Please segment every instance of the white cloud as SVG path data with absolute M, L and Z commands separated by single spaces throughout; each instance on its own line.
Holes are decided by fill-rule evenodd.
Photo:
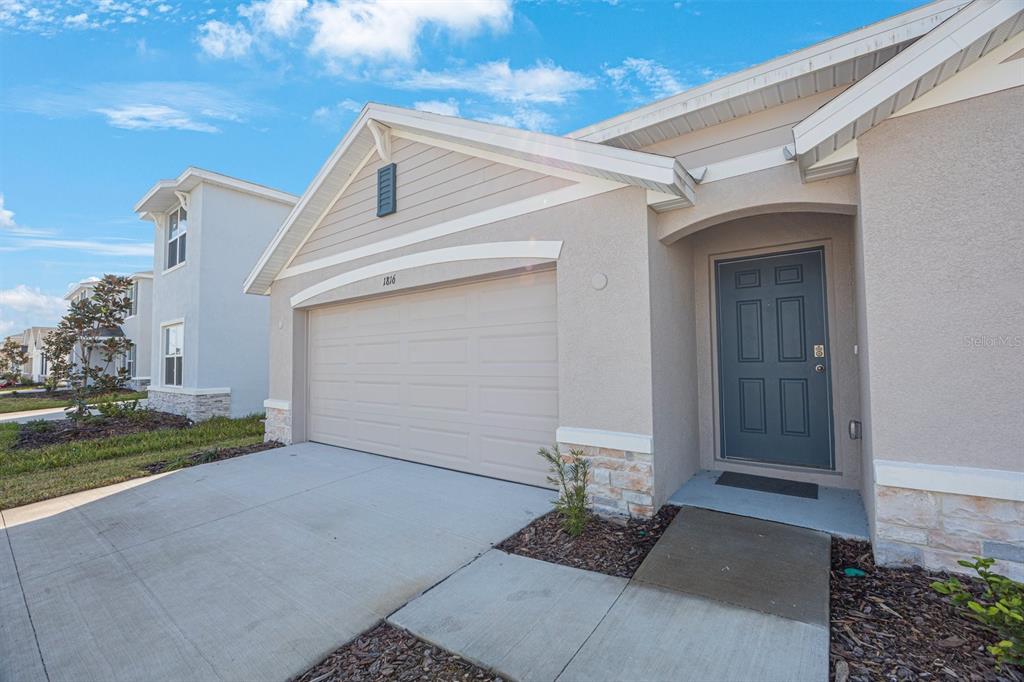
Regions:
M 315 122 L 333 129 L 340 128 L 342 124 L 352 118 L 352 114 L 360 112 L 363 105 L 349 97 L 337 103 L 332 105 L 318 107 L 312 114 L 312 118 Z
M 415 102 L 413 106 L 416 110 L 451 116 L 460 116 L 460 108 L 458 103 L 454 98 L 450 98 L 445 101 L 435 100 L 421 101 Z
M 510 24 L 512 9 L 510 0 L 420 0 L 416 2 L 389 2 L 382 0 L 347 0 L 343 2 L 331 2 L 320 0 L 308 12 L 314 27 L 314 35 L 309 51 L 332 60 L 380 60 L 388 58 L 410 61 L 415 55 L 419 36 L 429 26 L 440 27 L 463 37 L 485 28 L 504 30 Z
M 595 83 L 591 77 L 548 63 L 539 62 L 533 67 L 521 69 L 510 68 L 508 60 L 498 60 L 463 69 L 434 72 L 421 70 L 397 81 L 394 85 L 410 89 L 467 91 L 486 95 L 498 101 L 513 103 L 554 103 L 561 104 L 580 91 L 593 88 Z
M 7 229 L 12 229 L 16 227 L 16 224 L 14 220 L 14 212 L 5 208 L 4 201 L 4 195 L 0 192 L 0 228 Z
M 499 125 L 535 131 L 550 131 L 554 125 L 554 118 L 549 114 L 536 108 L 522 107 L 515 107 L 511 112 L 494 113 L 478 117 L 478 120 Z
M 678 73 L 651 59 L 628 57 L 619 65 L 605 68 L 605 74 L 610 78 L 615 89 L 622 93 L 627 94 L 637 99 L 664 98 L 687 89 L 690 85 L 681 81 Z
M 200 121 L 195 121 L 186 113 L 165 105 L 126 105 L 116 108 L 102 108 L 95 110 L 106 116 L 111 126 L 124 129 L 137 130 L 171 129 L 211 133 L 221 132 L 216 126 Z
M 203 51 L 208 55 L 218 59 L 243 57 L 248 53 L 253 43 L 253 37 L 251 33 L 238 23 L 230 24 L 212 19 L 200 26 L 200 34 L 198 38 L 198 42 Z
M 14 90 L 0 104 L 1 108 L 37 114 L 52 118 L 71 118 L 99 114 L 113 127 L 137 130 L 160 130 L 173 129 L 206 132 L 217 132 L 219 122 L 244 122 L 252 115 L 264 111 L 264 107 L 237 94 L 205 83 L 156 81 L 133 83 L 99 83 L 78 88 L 65 87 L 58 90 L 47 90 L 39 88 L 21 88 Z
M 11 0 L 0 0 L 0 27 L 45 35 L 53 35 L 63 30 L 97 30 L 101 29 L 116 30 L 117 26 L 138 23 L 151 16 L 146 6 L 151 0 L 35 0 L 31 1 Z
M 125 257 L 148 257 L 153 255 L 153 246 L 151 242 L 55 239 L 45 238 L 16 238 L 7 245 L 0 248 L 10 252 L 34 249 L 56 249 L 77 251 L 94 255 Z
M 18 224 L 14 219 L 14 212 L 6 208 L 4 195 L 0 192 L 0 235 L 24 237 L 27 236 L 40 237 L 52 234 L 52 230 L 43 230 L 26 227 Z
M 65 16 L 63 22 L 65 26 L 72 28 L 86 28 L 95 26 L 95 22 L 90 22 L 88 14 L 83 12 L 78 14 Z
M 276 36 L 289 36 L 296 28 L 302 13 L 308 6 L 307 0 L 265 0 L 246 6 L 239 6 L 238 11 L 240 15 L 248 18 L 255 26 Z
M 157 6 L 157 11 L 160 13 L 166 13 L 170 12 L 175 8 L 168 4 L 162 3 Z
M 0 337 L 20 332 L 32 326 L 49 326 L 55 324 L 66 310 L 66 303 L 61 296 L 47 294 L 38 288 L 20 284 L 13 288 L 0 290 Z

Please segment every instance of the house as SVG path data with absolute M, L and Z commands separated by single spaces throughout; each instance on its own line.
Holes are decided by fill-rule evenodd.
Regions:
M 150 378 L 148 398 L 150 407 L 199 419 L 215 416 L 239 416 L 262 411 L 267 392 L 269 300 L 244 295 L 241 288 L 249 268 L 288 215 L 298 197 L 268 187 L 197 168 L 188 168 L 175 179 L 158 181 L 133 208 L 142 219 L 152 222 L 155 228 L 154 271 L 152 277 L 151 340 L 149 355 L 138 361 Z
M 25 332 L 22 333 L 10 335 L 4 338 L 4 343 L 12 341 L 19 346 L 21 350 L 28 352 L 28 346 L 26 345 Z M 22 364 L 20 368 L 20 373 L 23 378 L 31 376 L 31 362 L 29 361 Z M 11 363 L 10 369 L 12 370 L 16 369 L 16 363 Z
M 76 284 L 71 286 L 63 298 L 70 305 L 77 302 L 89 299 L 93 296 L 96 286 L 101 280 L 95 276 L 83 280 Z M 116 375 L 123 365 L 124 359 L 116 356 L 112 361 L 107 362 L 104 351 L 95 348 L 90 354 L 89 365 L 101 368 L 100 373 L 109 376 Z M 104 328 L 97 331 L 97 338 L 101 340 L 113 337 L 121 337 L 125 335 L 123 328 Z M 71 364 L 76 367 L 80 365 L 87 351 L 83 343 L 77 343 L 72 353 Z
M 121 360 L 121 366 L 125 369 L 129 386 L 135 390 L 140 390 L 148 386 L 151 380 L 150 369 L 152 353 L 153 273 L 149 271 L 135 273 L 131 275 L 131 286 L 128 293 L 131 303 L 131 307 L 122 325 L 123 334 L 131 341 L 128 351 Z
M 245 290 L 270 299 L 270 376 L 266 436 L 287 442 L 316 441 L 525 483 L 545 485 L 545 467 L 535 450 L 552 442 L 585 451 L 592 463 L 591 498 L 600 512 L 648 516 L 701 471 L 734 472 L 812 484 L 862 497 L 878 562 L 954 568 L 956 559 L 982 553 L 1024 570 L 1024 341 L 1024 220 L 1019 206 L 1024 179 L 1024 23 L 1021 2 L 940 0 L 560 137 L 369 103 L 309 185 L 246 279 Z
M 43 382 L 49 374 L 49 364 L 46 357 L 43 344 L 46 338 L 56 328 L 52 327 L 31 327 L 22 333 L 23 343 L 29 355 L 29 359 L 24 372 L 31 382 Z

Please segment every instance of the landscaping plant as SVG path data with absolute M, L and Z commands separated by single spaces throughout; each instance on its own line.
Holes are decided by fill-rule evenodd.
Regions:
M 28 354 L 24 347 L 13 339 L 8 337 L 0 348 L 0 380 L 6 381 L 17 385 L 22 379 L 21 367 L 28 362 L 29 358 Z
M 563 527 L 570 536 L 577 537 L 581 535 L 588 521 L 587 496 L 586 490 L 589 479 L 590 465 L 583 452 L 577 449 L 571 450 L 569 456 L 564 458 L 560 451 L 556 443 L 551 450 L 542 447 L 537 453 L 550 464 L 552 475 L 547 476 L 547 480 L 558 487 L 560 494 L 554 505 L 562 520 Z
M 124 337 L 120 328 L 132 305 L 128 293 L 132 283 L 130 278 L 106 274 L 95 286 L 91 296 L 72 303 L 57 327 L 44 341 L 45 352 L 50 361 L 50 380 L 54 382 L 65 381 L 71 389 L 72 406 L 68 413 L 71 418 L 84 418 L 89 416 L 89 399 L 93 396 L 122 389 L 128 376 L 120 360 L 130 349 L 130 340 Z
M 1007 664 L 1018 666 L 1024 665 L 1024 584 L 989 571 L 995 560 L 990 558 L 974 557 L 974 561 L 959 560 L 959 565 L 975 570 L 986 585 L 981 597 L 977 597 L 965 588 L 957 578 L 951 578 L 943 582 L 932 582 L 931 587 L 939 593 L 947 596 L 958 606 L 965 610 L 967 615 L 986 626 L 999 636 L 1001 640 L 986 648 L 994 657 L 998 667 Z

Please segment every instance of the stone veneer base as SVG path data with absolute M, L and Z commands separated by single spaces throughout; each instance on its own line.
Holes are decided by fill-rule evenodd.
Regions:
M 956 564 L 958 560 L 980 555 L 998 560 L 993 571 L 1018 580 L 1024 579 L 1024 502 L 876 485 L 875 508 L 876 521 L 874 549 L 877 563 L 884 565 L 920 565 L 927 568 L 965 573 L 970 571 Z
M 265 434 L 264 441 L 276 440 L 287 445 L 292 443 L 292 434 L 291 409 L 284 409 L 268 407 L 265 410 Z
M 651 454 L 634 452 L 566 443 L 558 443 L 563 457 L 568 458 L 572 450 L 582 450 L 591 465 L 591 477 L 588 489 L 593 510 L 599 514 L 612 515 L 627 515 L 632 517 L 649 518 L 654 515 L 653 496 L 653 463 Z
M 148 407 L 151 409 L 185 416 L 194 421 L 202 421 L 219 416 L 230 417 L 231 398 L 230 393 L 223 393 L 200 395 L 193 395 L 182 393 L 161 391 L 150 387 L 148 394 Z

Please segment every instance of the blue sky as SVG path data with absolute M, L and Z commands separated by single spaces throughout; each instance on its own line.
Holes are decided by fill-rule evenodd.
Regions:
M 62 0 L 58 2 L 0 0 L 0 336 L 57 320 L 62 309 L 61 297 L 70 283 L 106 272 L 126 273 L 151 268 L 152 227 L 134 216 L 130 208 L 153 183 L 195 165 L 300 194 L 368 99 L 560 134 L 911 8 L 918 1 L 644 2 L 460 0 L 397 2 L 317 0 Z

